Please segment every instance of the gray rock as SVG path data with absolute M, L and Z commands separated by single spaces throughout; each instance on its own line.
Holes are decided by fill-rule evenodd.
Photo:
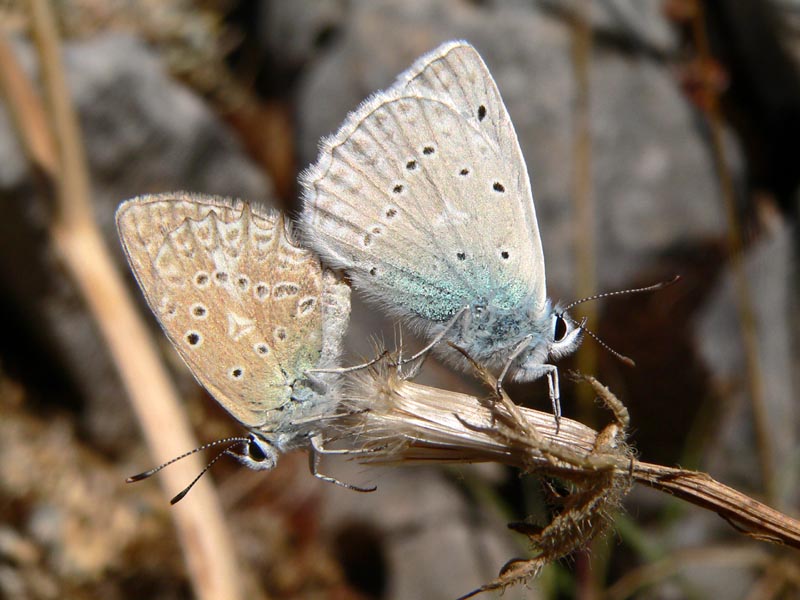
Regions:
M 134 195 L 183 189 L 241 197 L 256 201 L 266 201 L 272 190 L 263 173 L 247 159 L 235 136 L 197 96 L 167 75 L 158 59 L 140 40 L 124 35 L 108 35 L 64 45 L 66 76 L 79 117 L 90 169 L 95 212 L 106 234 L 107 244 L 119 259 L 120 270 L 128 274 L 113 224 L 113 215 L 119 202 Z M 4 107 L 0 106 L 0 193 L 11 198 L 0 204 L 6 243 L 1 245 L 0 277 L 9 290 L 7 302 L 20 307 L 28 326 L 63 364 L 87 404 L 85 413 L 89 430 L 100 440 L 109 443 L 135 434 L 127 402 L 105 346 L 92 319 L 45 240 L 49 210 L 41 204 L 42 196 L 34 192 L 18 143 Z M 30 47 L 20 42 L 16 48 L 35 81 L 35 64 Z M 12 245 L 19 235 L 29 246 Z
M 748 252 L 745 258 L 746 277 L 754 311 L 762 395 L 766 410 L 770 459 L 777 475 L 780 507 L 796 506 L 798 501 L 797 449 L 800 444 L 800 415 L 798 411 L 796 383 L 792 378 L 797 366 L 791 324 L 792 313 L 796 308 L 796 268 L 793 263 L 793 246 L 796 242 L 796 228 L 783 226 Z M 747 370 L 733 273 L 728 269 L 719 283 L 715 292 L 698 314 L 697 331 L 698 345 L 723 397 L 724 419 L 717 429 L 717 439 L 706 445 L 710 450 L 707 460 L 709 471 L 733 484 L 737 483 L 750 489 L 763 489 L 754 431 Z
M 589 22 L 596 34 L 610 36 L 634 53 L 653 53 L 662 55 L 672 52 L 676 49 L 677 37 L 670 23 L 664 18 L 664 3 L 660 0 L 600 0 L 589 3 Z M 539 0 L 540 4 L 557 14 L 569 15 L 585 9 L 586 4 L 578 0 Z
M 576 99 L 574 68 L 570 55 L 571 31 L 563 21 L 536 7 L 502 3 L 492 9 L 455 2 L 444 12 L 439 4 L 420 0 L 399 4 L 389 2 L 353 3 L 340 37 L 309 71 L 301 86 L 299 100 L 299 148 L 302 164 L 314 161 L 319 138 L 335 130 L 348 112 L 374 91 L 385 88 L 414 58 L 448 39 L 465 38 L 478 48 L 496 79 L 518 133 L 530 173 L 547 265 L 549 287 L 555 297 L 571 297 L 575 236 L 572 196 L 574 106 Z M 723 221 L 712 162 L 695 114 L 681 94 L 668 67 L 644 57 L 628 56 L 599 46 L 591 57 L 591 89 L 594 190 L 597 219 L 597 259 L 601 289 L 618 288 L 657 261 L 665 246 L 721 235 Z
M 592 162 L 597 220 L 595 237 L 598 245 L 598 278 L 609 289 L 619 289 L 636 274 L 657 263 L 660 254 L 674 245 L 687 245 L 723 236 L 725 220 L 711 152 L 705 140 L 701 122 L 679 90 L 669 71 L 662 66 L 646 60 L 625 58 L 610 52 L 598 52 L 593 56 L 591 86 Z M 736 177 L 738 160 L 736 147 L 728 137 L 728 153 Z
M 453 598 L 464 594 L 495 578 L 503 565 L 512 558 L 525 555 L 525 538 L 508 533 L 503 518 L 486 503 L 471 508 L 466 498 L 438 470 L 420 467 L 394 469 L 389 472 L 384 468 L 366 469 L 350 465 L 351 472 L 361 471 L 374 477 L 379 489 L 371 494 L 355 494 L 351 491 L 329 486 L 325 489 L 326 501 L 323 505 L 323 525 L 332 537 L 341 526 L 361 527 L 378 532 L 388 567 L 389 580 L 385 598 L 389 600 L 410 600 L 420 598 Z M 537 592 L 524 586 L 517 586 L 505 590 L 504 598 L 534 599 L 540 597 Z
M 65 59 L 70 88 L 79 112 L 93 179 L 94 193 L 99 204 L 104 207 L 102 216 L 112 216 L 119 200 L 141 194 L 187 188 L 191 191 L 237 197 L 257 201 L 267 201 L 272 191 L 263 173 L 245 157 L 239 141 L 231 132 L 192 91 L 171 79 L 157 57 L 135 38 L 122 35 L 106 35 L 81 44 L 68 45 Z
M 271 60 L 286 67 L 300 66 L 312 59 L 317 51 L 320 43 L 324 41 L 325 37 L 333 33 L 341 27 L 346 16 L 346 4 L 344 0 L 300 0 L 289 2 L 278 0 L 268 0 L 259 4 L 259 20 L 258 27 L 261 45 L 270 55 Z

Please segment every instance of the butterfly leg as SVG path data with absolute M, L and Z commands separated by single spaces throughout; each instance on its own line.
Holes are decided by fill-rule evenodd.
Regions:
M 376 491 L 376 486 L 366 488 L 353 485 L 323 474 L 319 472 L 318 468 L 323 454 L 347 454 L 352 452 L 345 450 L 326 450 L 322 448 L 317 437 L 311 438 L 311 448 L 309 452 L 309 469 L 313 476 L 319 479 L 354 491 L 366 493 Z
M 329 449 L 325 447 L 321 435 L 317 435 L 310 438 L 310 441 L 313 452 L 319 455 L 333 455 L 356 454 L 360 452 L 349 449 Z
M 469 306 L 464 306 L 446 323 L 444 327 L 433 339 L 429 344 L 409 358 L 398 361 L 398 367 L 415 361 L 420 358 L 426 355 L 433 347 L 437 345 L 452 328 L 459 318 L 471 311 Z
M 541 366 L 546 369 L 546 373 L 549 389 L 549 395 L 551 402 L 556 424 L 556 435 L 558 435 L 560 428 L 561 413 L 560 398 L 560 391 L 557 367 L 554 365 L 546 364 Z
M 501 396 L 502 384 L 510 368 L 513 363 L 525 349 L 527 349 L 533 336 L 532 335 L 528 335 L 516 346 L 510 355 L 503 369 L 496 382 L 496 391 L 498 396 Z
M 551 402 L 556 425 L 556 435 L 559 433 L 561 416 L 560 393 L 558 371 L 555 365 L 545 363 L 536 366 L 534 370 L 529 370 L 528 374 L 533 375 L 528 379 L 534 380 L 546 375 L 548 384 L 549 398 Z
M 311 376 L 317 373 L 324 373 L 343 374 L 367 368 L 380 361 L 386 356 L 387 352 L 384 350 L 375 358 L 365 363 L 349 367 L 331 368 L 316 368 L 305 371 L 306 376 Z
M 369 455 L 384 450 L 385 446 L 381 446 L 373 448 L 349 449 L 351 448 L 337 449 L 330 449 L 324 446 L 320 436 L 315 436 L 309 439 L 313 449 L 317 454 L 324 455 L 347 455 L 351 456 L 362 455 Z

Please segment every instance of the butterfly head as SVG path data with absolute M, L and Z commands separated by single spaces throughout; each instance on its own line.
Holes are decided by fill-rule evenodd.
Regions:
M 265 438 L 252 432 L 248 437 L 248 441 L 244 445 L 244 453 L 230 453 L 240 464 L 254 470 L 271 470 L 277 464 L 278 451 L 272 443 Z
M 544 375 L 543 365 L 557 360 L 574 352 L 581 343 L 584 332 L 583 322 L 577 322 L 558 306 L 553 307 L 549 305 L 543 316 L 537 318 L 533 330 L 529 335 L 530 343 L 520 354 L 514 368 L 513 378 L 518 381 L 532 381 Z
M 551 316 L 551 323 L 548 340 L 548 359 L 555 360 L 570 354 L 576 350 L 580 344 L 582 340 L 584 332 L 584 324 L 585 320 L 579 323 L 574 320 L 564 311 L 556 307 Z

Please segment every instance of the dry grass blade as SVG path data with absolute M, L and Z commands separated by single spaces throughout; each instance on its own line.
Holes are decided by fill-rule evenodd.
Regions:
M 759 502 L 754 499 L 715 480 L 709 474 L 636 461 L 633 466 L 632 476 L 635 481 L 680 498 L 698 506 L 714 511 L 732 526 L 746 535 L 755 539 L 788 546 L 800 550 L 800 522 Z
M 385 361 L 367 369 L 349 374 L 347 400 L 353 412 L 341 423 L 343 437 L 359 461 L 372 464 L 455 463 L 498 462 L 517 467 L 529 474 L 557 478 L 571 486 L 558 515 L 543 528 L 513 527 L 528 536 L 536 554 L 533 559 L 511 561 L 495 580 L 469 594 L 465 598 L 480 592 L 507 587 L 536 575 L 543 565 L 579 549 L 611 521 L 611 515 L 633 482 L 638 482 L 717 513 L 738 530 L 755 539 L 800 548 L 800 522 L 718 482 L 704 473 L 636 461 L 624 439 L 629 417 L 627 410 L 609 390 L 592 377 L 582 377 L 614 416 L 612 422 L 599 432 L 565 417 L 557 434 L 553 415 L 516 406 L 504 393 L 499 397 L 480 398 L 421 385 L 401 378 Z M 479 368 L 478 372 L 492 391 L 494 380 Z
M 425 386 L 400 378 L 389 360 L 350 374 L 347 400 L 353 413 L 342 422 L 342 437 L 361 461 L 374 464 L 502 462 L 519 468 L 526 473 L 557 478 L 566 485 L 567 493 L 559 498 L 560 511 L 546 526 L 539 528 L 524 524 L 512 527 L 528 537 L 536 555 L 531 559 L 510 561 L 497 578 L 464 597 L 517 584 L 536 576 L 544 565 L 574 552 L 603 530 L 629 487 L 631 456 L 623 438 L 628 413 L 595 379 L 587 378 L 596 393 L 612 410 L 615 421 L 600 433 L 569 419 L 562 419 L 558 432 L 553 415 L 519 408 L 503 391 L 497 396 L 494 378 L 473 362 L 477 372 L 492 392 L 484 399 Z
M 710 85 L 702 88 L 704 105 L 708 108 L 705 113 L 711 137 L 711 147 L 720 185 L 721 197 L 724 206 L 727 224 L 727 235 L 726 240 L 734 278 L 738 314 L 741 328 L 750 404 L 752 408 L 758 455 L 764 487 L 767 497 L 772 500 L 777 496 L 773 446 L 768 419 L 767 402 L 764 396 L 763 371 L 759 360 L 757 324 L 753 298 L 744 264 L 741 226 L 737 213 L 737 201 L 734 183 L 724 141 L 723 119 L 717 94 Z M 696 2 L 692 19 L 692 31 L 695 45 L 702 64 L 711 64 L 712 56 L 706 30 L 706 19 L 702 2 Z
M 71 104 L 60 57 L 60 44 L 50 4 L 43 0 L 30 0 L 31 26 L 36 40 L 44 85 L 49 105 L 46 111 L 5 41 L 0 45 L 4 90 L 24 148 L 37 170 L 45 176 L 46 189 L 55 191 L 54 205 L 56 212 L 51 229 L 54 244 L 97 321 L 116 363 L 156 460 L 162 462 L 190 447 L 196 446 L 176 393 L 162 364 L 148 330 L 140 318 L 94 222 L 91 208 L 89 178 L 77 118 Z M 186 503 L 173 512 L 197 598 L 239 598 L 239 577 L 235 568 L 231 542 L 216 496 L 207 485 L 196 491 L 193 503 Z M 198 461 L 192 460 L 165 474 L 165 487 L 177 489 L 201 468 Z M 171 432 L 169 436 L 158 434 L 166 430 Z

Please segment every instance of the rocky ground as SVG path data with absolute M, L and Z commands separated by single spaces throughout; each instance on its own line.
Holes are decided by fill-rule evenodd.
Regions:
M 613 0 L 592 3 L 587 88 L 580 84 L 580 2 L 409 0 L 233 3 L 226 14 L 185 2 L 142 2 L 60 1 L 64 67 L 89 160 L 93 207 L 121 271 L 129 273 L 112 222 L 119 201 L 137 195 L 178 189 L 236 197 L 296 211 L 296 174 L 315 159 L 318 145 L 367 95 L 386 86 L 418 56 L 449 39 L 465 38 L 477 47 L 495 77 L 519 136 L 531 176 L 552 298 L 570 300 L 583 289 L 576 266 L 582 245 L 590 244 L 598 291 L 637 287 L 682 274 L 682 282 L 654 295 L 606 300 L 589 327 L 639 365 L 633 371 L 598 349 L 596 373 L 631 408 L 633 442 L 644 460 L 701 469 L 796 516 L 800 500 L 798 388 L 797 175 L 786 155 L 796 157 L 800 102 L 796 2 L 737 2 L 738 9 L 709 9 L 705 23 L 717 62 L 698 68 L 700 54 L 686 10 L 693 2 Z M 12 115 L 0 107 L 0 598 L 180 598 L 192 595 L 166 500 L 154 482 L 126 485 L 124 478 L 151 465 L 136 419 L 97 326 L 47 236 L 50 210 L 41 182 L 22 152 Z M 312 479 L 302 454 L 285 456 L 276 470 L 264 475 L 221 462 L 213 471 L 250 598 L 453 598 L 491 579 L 507 560 L 529 550 L 504 523 L 547 514 L 538 484 L 500 467 L 370 469 L 330 458 L 335 475 L 375 483 L 379 492 L 363 496 Z M 586 553 L 552 566 L 528 587 L 509 589 L 504 598 L 572 597 L 602 589 L 660 559 L 674 558 L 675 570 L 653 578 L 637 598 L 746 597 L 746 590 L 784 580 L 757 560 L 723 561 L 711 548 L 758 549 L 713 515 L 634 488 L 614 529 Z M 723 178 L 730 177 L 743 246 L 743 267 L 753 310 L 767 438 L 755 432 L 736 276 L 729 252 Z M 157 335 L 201 441 L 236 434 L 240 429 L 193 381 L 152 320 L 129 274 L 130 288 Z M 392 324 L 356 296 L 348 344 L 350 362 L 371 353 L 370 335 L 393 339 Z M 11 2 L 0 19 L 17 60 L 34 80 L 40 71 L 24 8 Z M 592 230 L 580 229 L 576 219 L 577 151 L 591 152 Z M 698 81 L 715 85 L 722 99 L 724 171 L 716 162 L 708 106 L 697 96 Z M 471 379 L 430 363 L 420 379 L 450 389 L 481 391 Z M 567 416 L 600 422 L 603 413 L 578 401 L 573 383 L 562 383 L 563 405 Z M 508 386 L 512 397 L 538 409 L 547 406 L 544 384 Z M 587 91 L 589 144 L 575 150 Z M 744 23 L 770 41 L 739 36 Z

